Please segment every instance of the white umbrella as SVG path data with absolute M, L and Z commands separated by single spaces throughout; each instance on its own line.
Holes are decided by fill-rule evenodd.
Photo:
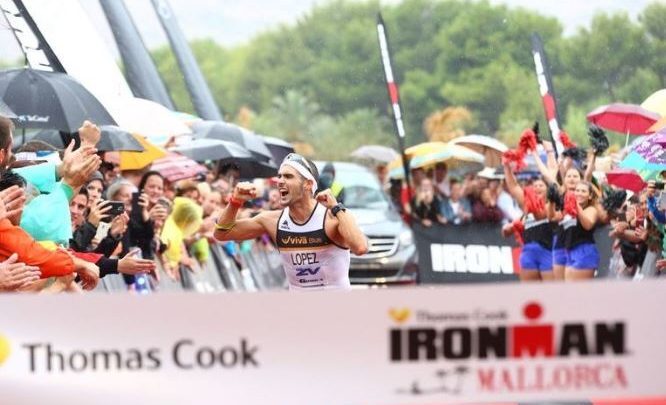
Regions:
M 383 163 L 388 163 L 396 159 L 399 155 L 396 151 L 391 148 L 385 146 L 379 145 L 365 145 L 358 148 L 351 153 L 351 156 L 358 159 L 367 160 L 371 160 Z
M 175 136 L 192 133 L 191 129 L 184 123 L 180 120 L 176 114 L 162 105 L 152 101 L 134 97 L 124 98 L 117 98 L 112 102 L 105 106 L 116 121 L 119 127 L 132 133 L 136 133 L 142 135 L 155 144 L 162 145 L 168 140 L 170 136 Z
M 488 167 L 496 167 L 501 165 L 501 155 L 509 149 L 505 144 L 498 140 L 489 136 L 473 134 L 453 139 L 450 143 L 467 147 L 483 155 L 485 159 L 485 165 Z

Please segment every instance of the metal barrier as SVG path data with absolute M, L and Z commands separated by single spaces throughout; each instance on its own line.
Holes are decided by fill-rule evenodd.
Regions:
M 225 252 L 221 244 L 211 244 L 209 257 L 203 265 L 195 264 L 194 269 L 190 270 L 183 266 L 179 267 L 180 281 L 173 280 L 164 269 L 160 261 L 156 260 L 159 283 L 155 278 L 151 277 L 152 290 L 156 292 L 189 291 L 200 293 L 212 293 L 228 291 L 250 291 L 280 289 L 286 288 L 286 280 L 282 267 L 279 254 L 276 250 L 268 248 L 261 243 L 254 242 L 250 252 L 239 253 L 240 269 L 235 259 Z M 127 286 L 121 274 L 111 274 L 101 279 L 95 291 L 111 293 L 127 292 Z

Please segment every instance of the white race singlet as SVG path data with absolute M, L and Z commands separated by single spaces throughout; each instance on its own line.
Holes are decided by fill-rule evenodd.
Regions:
M 336 289 L 347 290 L 351 289 L 349 277 L 350 251 L 335 244 L 325 233 L 326 207 L 318 203 L 309 218 L 304 224 L 297 224 L 290 216 L 288 207 L 283 210 L 278 220 L 276 236 L 276 243 L 283 260 L 283 264 L 290 290 L 325 290 Z

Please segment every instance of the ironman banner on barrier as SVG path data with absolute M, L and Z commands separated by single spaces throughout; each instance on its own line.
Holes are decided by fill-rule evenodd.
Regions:
M 611 399 L 635 404 L 640 399 L 659 403 L 666 398 L 666 351 L 665 282 L 586 282 L 567 284 L 468 286 L 355 291 L 347 293 L 246 293 L 213 295 L 163 294 L 148 296 L 91 295 L 85 296 L 1 296 L 0 326 L 0 387 L 3 403 L 131 404 L 212 403 L 253 404 L 427 404 L 580 400 L 595 404 Z

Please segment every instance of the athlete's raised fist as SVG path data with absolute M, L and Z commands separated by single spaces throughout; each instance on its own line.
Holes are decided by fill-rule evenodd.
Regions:
M 315 197 L 317 201 L 326 207 L 330 209 L 334 207 L 338 203 L 336 199 L 333 195 L 330 189 L 325 189 L 316 195 Z
M 252 183 L 248 182 L 240 182 L 234 187 L 233 197 L 238 200 L 247 201 L 256 198 L 257 194 L 256 186 Z

